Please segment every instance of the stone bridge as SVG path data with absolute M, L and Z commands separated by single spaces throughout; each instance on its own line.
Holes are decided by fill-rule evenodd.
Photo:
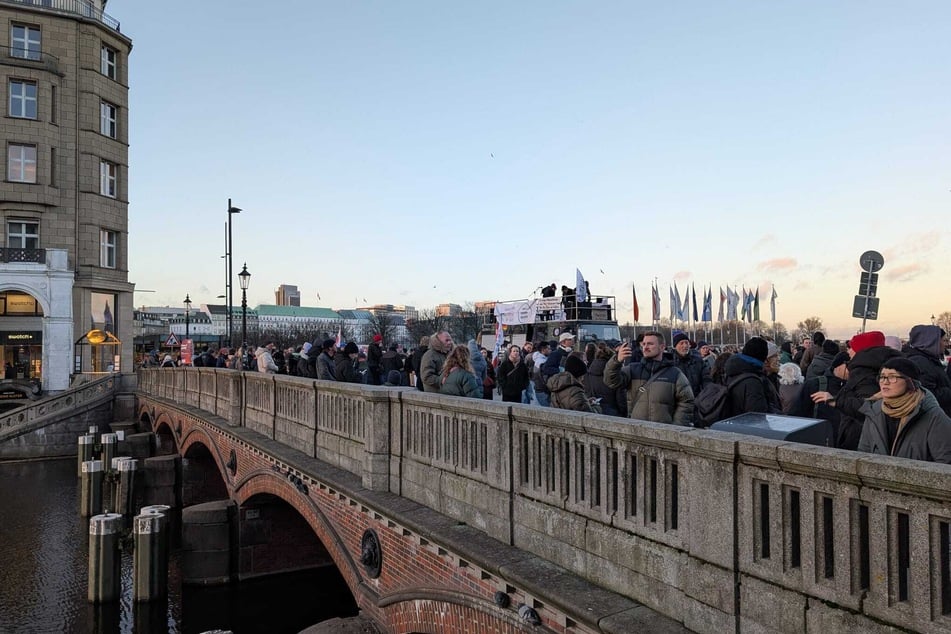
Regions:
M 152 427 L 163 445 L 184 457 L 182 504 L 189 505 L 225 498 L 236 503 L 236 546 L 230 554 L 232 579 L 323 563 L 337 566 L 363 613 L 391 632 L 673 632 L 949 632 L 951 626 L 951 467 L 734 435 L 527 406 L 227 370 L 189 368 L 140 371 L 136 410 L 139 421 Z M 529 625 L 518 606 L 532 607 L 541 624 Z M 379 558 L 363 557 L 368 545 L 379 544 Z

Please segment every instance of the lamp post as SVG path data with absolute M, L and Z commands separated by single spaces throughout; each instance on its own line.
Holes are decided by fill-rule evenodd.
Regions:
M 241 305 L 242 311 L 242 345 L 247 355 L 247 343 L 246 339 L 247 327 L 247 302 L 246 293 L 251 275 L 248 271 L 245 263 L 243 266 L 242 271 L 238 274 L 240 287 L 242 291 L 242 301 Z
M 226 257 L 227 261 L 227 284 L 226 288 L 227 302 L 227 327 L 228 345 L 232 347 L 233 319 L 232 310 L 233 306 L 232 273 L 232 214 L 239 213 L 243 210 L 232 205 L 231 199 L 229 197 L 227 213 L 228 214 L 227 231 Z
M 190 334 L 189 328 L 190 320 L 190 308 L 192 303 L 190 299 L 188 292 L 183 302 L 185 309 L 185 339 L 188 339 Z

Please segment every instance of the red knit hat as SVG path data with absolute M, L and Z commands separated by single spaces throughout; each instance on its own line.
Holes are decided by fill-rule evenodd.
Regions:
M 850 348 L 856 353 L 868 348 L 885 346 L 885 338 L 884 333 L 877 331 L 869 331 L 869 332 L 858 334 L 852 337 L 849 343 Z
M 373 341 L 374 343 L 378 343 L 382 341 L 382 336 L 379 334 L 375 334 L 373 337 Z

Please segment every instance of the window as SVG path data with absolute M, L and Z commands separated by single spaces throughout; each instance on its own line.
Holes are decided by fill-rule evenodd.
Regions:
M 101 46 L 101 73 L 111 79 L 116 80 L 117 78 L 117 51 L 105 45 Z
M 107 102 L 101 101 L 101 116 L 100 133 L 114 139 L 117 137 L 117 129 L 116 125 L 117 113 L 117 107 Z
M 18 80 L 10 80 L 9 85 L 9 115 L 13 117 L 33 119 L 37 119 L 37 82 Z
M 36 60 L 40 60 L 40 30 L 35 27 L 14 24 L 11 28 L 11 56 L 25 59 Z
M 50 186 L 57 187 L 57 153 L 56 148 L 50 148 Z
M 100 230 L 100 266 L 107 268 L 116 268 L 117 233 L 109 230 Z
M 57 121 L 57 87 L 54 85 L 51 86 L 50 109 L 50 122 L 55 124 Z
M 13 144 L 8 145 L 8 166 L 7 177 L 9 181 L 32 183 L 36 182 L 36 172 L 37 150 L 35 145 Z
M 34 249 L 39 248 L 39 223 L 16 220 L 7 222 L 7 248 Z
M 115 198 L 117 194 L 116 184 L 117 180 L 117 168 L 116 164 L 103 160 L 100 163 L 100 193 L 105 196 Z

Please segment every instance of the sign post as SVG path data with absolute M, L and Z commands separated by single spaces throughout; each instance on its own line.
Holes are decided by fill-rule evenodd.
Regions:
M 867 319 L 876 320 L 878 316 L 879 304 L 879 299 L 876 295 L 877 291 L 878 271 L 884 266 L 884 257 L 876 251 L 871 250 L 863 253 L 860 257 L 860 265 L 863 271 L 860 277 L 859 293 L 855 296 L 853 304 L 853 317 L 862 317 L 861 333 L 865 333 Z

